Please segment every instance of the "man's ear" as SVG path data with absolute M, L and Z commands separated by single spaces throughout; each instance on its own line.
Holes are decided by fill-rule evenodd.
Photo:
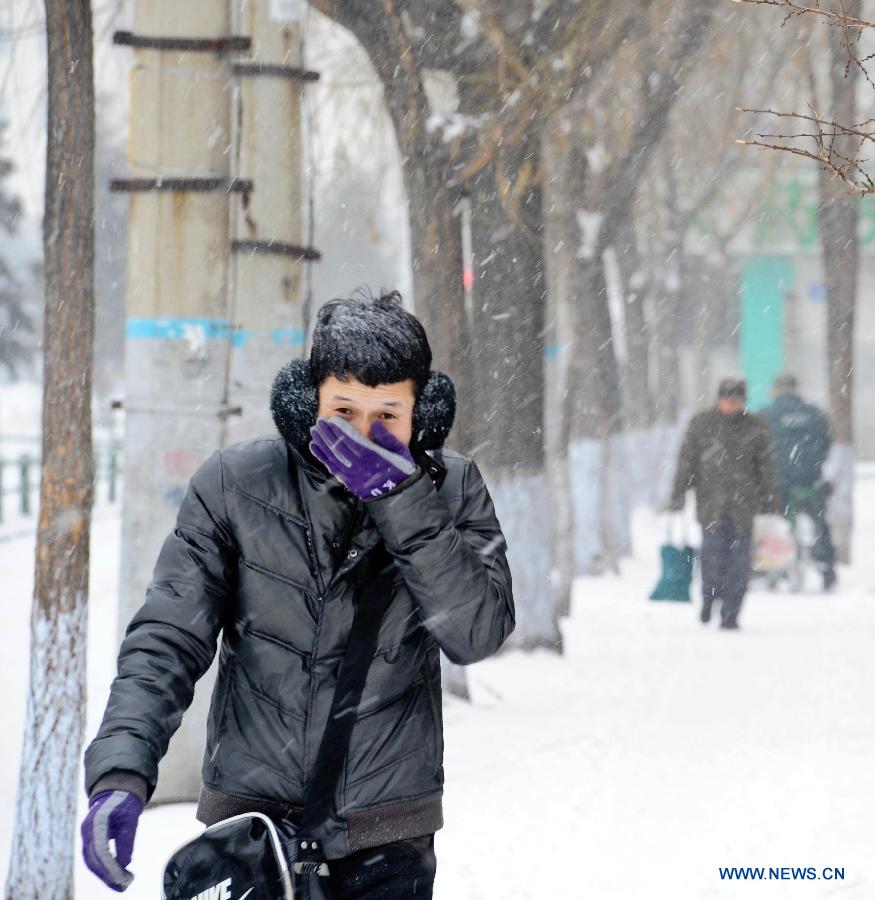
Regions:
M 311 438 L 309 430 L 316 422 L 318 415 L 318 388 L 312 375 L 309 359 L 295 359 L 283 366 L 275 377 L 271 391 L 270 406 L 274 422 L 279 432 L 289 444 L 301 451 L 308 446 Z
M 286 364 L 277 374 L 272 385 L 270 407 L 277 429 L 289 444 L 300 450 L 308 446 L 310 439 L 309 429 L 315 424 L 318 416 L 318 389 L 308 359 L 295 359 Z M 412 441 L 424 450 L 441 448 L 452 427 L 456 410 L 456 392 L 452 381 L 448 375 L 437 371 L 432 371 L 415 404 L 413 414 Z
M 426 450 L 432 450 L 442 447 L 452 427 L 456 411 L 456 393 L 454 385 L 449 376 L 441 372 L 432 371 L 415 404 L 413 414 L 412 443 Z

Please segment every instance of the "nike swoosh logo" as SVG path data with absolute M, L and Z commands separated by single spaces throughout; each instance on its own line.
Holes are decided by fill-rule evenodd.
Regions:
M 239 899 L 240 900 L 245 900 L 245 899 L 254 889 L 254 887 L 252 887 L 243 894 Z

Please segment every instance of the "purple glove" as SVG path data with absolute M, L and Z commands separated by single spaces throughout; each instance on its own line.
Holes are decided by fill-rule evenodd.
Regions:
M 371 440 L 365 437 L 342 417 L 335 416 L 328 418 L 320 418 L 310 432 L 313 439 L 309 445 L 311 452 L 333 475 L 362 500 L 373 499 L 393 489 L 416 471 L 417 467 L 407 446 L 393 436 L 380 421 L 375 421 L 371 429 Z
M 84 860 L 89 869 L 108 886 L 122 893 L 130 884 L 135 876 L 125 868 L 131 861 L 134 840 L 139 817 L 143 810 L 143 804 L 137 796 L 130 792 L 119 790 L 108 790 L 97 793 L 90 801 L 89 810 L 81 826 Z M 115 840 L 115 856 L 110 852 L 109 839 Z

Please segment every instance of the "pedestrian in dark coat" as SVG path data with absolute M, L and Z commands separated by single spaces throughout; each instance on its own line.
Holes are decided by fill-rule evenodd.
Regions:
M 697 517 L 703 529 L 701 557 L 703 600 L 701 619 L 707 624 L 715 600 L 720 601 L 721 627 L 735 630 L 749 579 L 752 524 L 755 513 L 780 513 L 780 491 L 768 428 L 760 417 L 746 410 L 746 383 L 740 379 L 724 379 L 719 385 L 717 406 L 694 416 L 690 422 L 681 448 L 669 507 L 677 512 L 684 508 L 686 492 L 692 488 L 696 495 Z
M 781 486 L 783 506 L 791 519 L 804 510 L 814 521 L 816 533 L 812 551 L 814 558 L 823 564 L 824 587 L 830 589 L 835 583 L 835 555 L 827 515 L 827 500 L 832 488 L 823 478 L 823 470 L 832 442 L 829 418 L 816 406 L 806 402 L 799 396 L 797 379 L 792 374 L 782 374 L 776 378 L 773 388 L 774 403 L 760 412 L 770 429 Z
M 250 810 L 296 820 L 333 697 L 334 678 L 344 651 L 369 554 L 382 539 L 398 571 L 360 703 L 332 815 L 319 832 L 336 898 L 431 897 L 435 866 L 433 835 L 442 825 L 443 748 L 439 651 L 458 664 L 473 663 L 495 653 L 514 628 L 514 608 L 505 541 L 485 484 L 474 461 L 442 447 L 455 415 L 455 394 L 449 378 L 431 370 L 431 353 L 424 330 L 395 293 L 378 299 L 333 301 L 319 311 L 309 360 L 293 361 L 278 372 L 270 402 L 279 433 L 243 441 L 214 452 L 192 477 L 173 528 L 160 552 L 144 604 L 127 628 L 103 721 L 85 756 L 85 780 L 91 806 L 82 829 L 87 865 L 116 890 L 126 888 L 136 819 L 155 788 L 159 763 L 191 700 L 196 680 L 210 667 L 221 634 L 218 674 L 210 708 L 197 818 L 207 824 Z M 116 839 L 116 858 L 109 852 L 108 839 Z

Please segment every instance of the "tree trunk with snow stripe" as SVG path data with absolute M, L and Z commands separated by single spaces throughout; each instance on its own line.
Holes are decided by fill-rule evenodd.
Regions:
M 85 717 L 86 640 L 90 523 L 93 489 L 91 401 L 94 318 L 93 297 L 94 104 L 91 5 L 63 0 L 45 0 L 48 53 L 48 131 L 44 233 L 45 275 L 45 354 L 42 435 L 42 469 L 32 617 L 30 680 L 11 855 L 5 891 L 6 900 L 66 900 L 73 897 L 74 839 L 79 787 L 79 765 Z

